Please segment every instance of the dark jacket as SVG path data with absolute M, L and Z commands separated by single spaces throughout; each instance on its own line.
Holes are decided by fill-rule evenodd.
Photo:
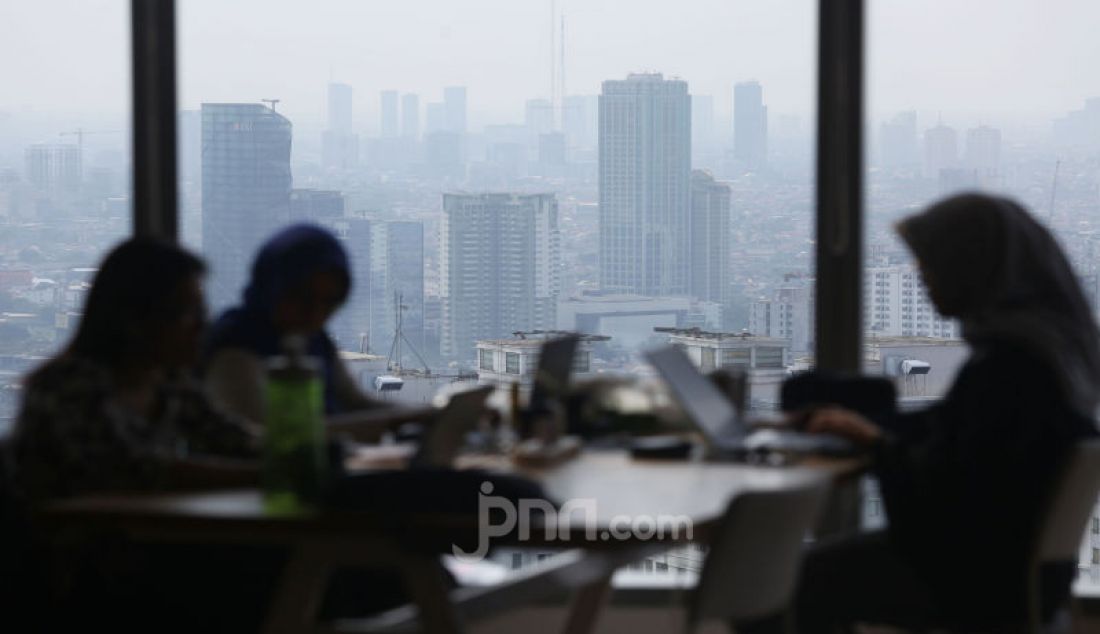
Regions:
M 879 479 L 895 547 L 920 573 L 948 612 L 993 615 L 1014 614 L 1024 606 L 1023 581 L 1042 509 L 1071 446 L 1080 439 L 1097 434 L 1092 421 L 1072 410 L 1049 367 L 1035 355 L 1015 344 L 993 341 L 975 344 L 972 356 L 961 369 L 947 397 L 928 410 L 894 415 L 879 450 L 875 470 Z M 1058 583 L 1066 592 L 1075 564 Z

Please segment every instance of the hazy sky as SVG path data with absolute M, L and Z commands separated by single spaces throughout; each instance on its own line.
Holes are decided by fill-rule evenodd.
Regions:
M 279 108 L 300 124 L 315 124 L 323 113 L 324 85 L 330 78 L 352 84 L 356 92 L 356 127 L 375 128 L 379 89 L 420 93 L 423 102 L 441 99 L 444 85 L 468 85 L 472 128 L 491 120 L 520 122 L 525 99 L 549 93 L 550 0 L 179 0 L 180 97 L 182 107 L 197 107 L 201 101 L 253 101 L 274 96 L 284 101 Z M 1100 3 L 1093 0 L 869 0 L 869 104 L 877 114 L 902 109 L 977 113 L 993 120 L 1011 113 L 1045 116 L 1080 107 L 1085 97 L 1100 96 L 1100 75 L 1094 68 L 1100 57 Z M 768 106 L 776 113 L 812 114 L 815 85 L 816 1 L 805 0 L 557 0 L 566 17 L 566 79 L 569 93 L 597 93 L 601 80 L 640 70 L 660 71 L 687 79 L 694 94 L 714 94 L 719 112 L 728 110 L 732 83 L 750 78 L 762 81 Z M 58 112 L 121 113 L 128 108 L 128 2 L 124 0 L 3 0 L 0 17 L 0 121 Z

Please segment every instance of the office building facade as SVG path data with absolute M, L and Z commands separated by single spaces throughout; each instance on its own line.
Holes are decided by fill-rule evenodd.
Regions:
M 763 93 L 761 84 L 755 80 L 736 84 L 734 88 L 734 156 L 741 168 L 754 172 L 765 166 L 767 158 L 768 113 L 763 101 Z
M 258 104 L 208 104 L 202 104 L 202 232 L 203 252 L 211 268 L 207 289 L 211 306 L 216 310 L 236 302 L 239 298 L 257 248 L 277 229 L 289 221 L 291 185 L 290 159 L 292 126 L 290 121 L 267 106 Z
M 625 80 L 605 80 L 599 102 L 599 204 L 600 284 L 605 292 L 661 296 L 686 294 L 689 289 L 689 268 L 688 264 L 691 144 L 690 100 L 687 83 L 677 79 L 665 80 L 661 74 L 632 74 Z
M 692 296 L 698 299 L 728 305 L 730 297 L 730 247 L 732 242 L 731 225 L 731 191 L 728 185 L 717 182 L 710 173 L 702 170 L 694 170 L 691 175 L 691 239 L 690 246 L 691 266 L 690 275 Z
M 370 232 L 370 317 L 371 349 L 375 354 L 388 355 L 397 329 L 398 310 L 401 315 L 402 332 L 407 341 L 402 342 L 402 358 L 393 360 L 404 365 L 415 364 L 415 358 L 407 348 L 410 343 L 420 356 L 426 355 L 424 340 L 424 229 L 422 223 L 401 221 L 373 221 Z
M 444 215 L 441 227 L 441 295 L 443 311 L 442 355 L 451 359 L 472 363 L 477 340 L 502 339 L 516 331 L 554 328 L 560 284 L 560 246 L 557 199 L 551 194 L 522 195 L 507 193 L 482 194 L 445 194 L 443 198 Z

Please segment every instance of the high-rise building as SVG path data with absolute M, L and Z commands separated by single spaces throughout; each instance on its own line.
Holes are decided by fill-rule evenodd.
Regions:
M 445 194 L 443 198 L 444 215 L 441 227 L 441 295 L 443 306 L 442 352 L 445 357 L 465 361 L 473 361 L 476 341 L 503 338 L 514 332 L 553 328 L 556 322 L 556 309 L 560 285 L 560 244 L 557 200 L 552 194 L 523 195 L 507 193 Z
M 420 112 L 419 99 L 418 95 L 409 93 L 402 96 L 401 113 L 402 119 L 401 124 L 402 136 L 414 140 L 420 138 Z
M 398 94 L 396 91 L 388 90 L 380 93 L 381 108 L 380 115 L 380 132 L 382 137 L 392 138 L 398 136 L 400 131 L 398 115 Z
M 325 223 L 343 217 L 345 207 L 343 194 L 339 191 L 311 189 L 293 189 L 290 194 L 289 211 L 291 222 Z
M 40 191 L 58 194 L 76 192 L 80 189 L 82 178 L 82 152 L 79 145 L 71 144 L 35 144 L 26 148 L 24 155 L 27 181 Z
M 965 163 L 967 167 L 976 170 L 979 176 L 983 180 L 996 174 L 1000 166 L 1001 134 L 1000 130 L 984 125 L 967 130 L 965 154 Z
M 916 114 L 913 110 L 896 114 L 891 120 L 882 123 L 880 128 L 879 147 L 879 162 L 884 168 L 894 169 L 914 167 L 918 164 L 918 158 L 916 128 Z
M 907 336 L 953 338 L 958 336 L 957 323 L 939 315 L 927 294 L 921 281 L 919 272 L 909 265 L 868 266 L 864 272 L 864 323 L 868 331 L 878 336 Z
M 350 85 L 339 83 L 329 83 L 328 88 L 328 97 L 327 101 L 328 111 L 327 128 L 332 131 L 348 133 L 352 132 L 353 124 L 353 91 Z
M 407 348 L 411 343 L 417 354 L 424 355 L 424 233 L 422 223 L 399 221 L 373 221 L 371 225 L 370 272 L 370 317 L 371 349 L 375 354 L 388 355 L 395 336 L 398 309 L 401 313 L 402 329 L 406 341 L 402 342 L 402 359 L 394 359 L 394 362 L 408 364 L 415 358 Z
M 762 168 L 767 162 L 767 142 L 768 120 L 767 107 L 763 104 L 762 87 L 758 81 L 751 81 L 735 84 L 734 89 L 734 158 L 741 164 L 742 168 L 752 171 Z
M 952 128 L 939 123 L 936 127 L 926 130 L 924 137 L 925 147 L 925 178 L 938 179 L 942 170 L 955 168 L 958 162 L 957 132 Z
M 467 97 L 466 86 L 454 86 L 444 88 L 444 98 L 445 114 L 444 127 L 447 131 L 459 134 L 465 134 L 467 130 Z
M 691 174 L 691 295 L 698 299 L 728 305 L 730 292 L 730 246 L 732 241 L 731 228 L 731 191 L 728 185 L 716 181 L 710 173 L 702 170 L 694 170 Z
M 352 116 L 353 106 L 351 85 L 331 82 L 328 86 L 328 114 L 327 127 L 322 133 L 322 165 L 329 168 L 350 169 L 357 165 L 359 151 L 358 137 L 352 130 Z
M 532 134 L 539 135 L 548 133 L 554 130 L 554 112 L 552 103 L 546 99 L 528 99 L 525 105 L 525 124 Z
M 290 158 L 292 129 L 290 121 L 267 106 L 256 104 L 207 104 L 202 104 L 202 237 L 204 255 L 210 264 L 211 272 L 207 288 L 212 307 L 218 309 L 238 300 L 258 245 L 289 219 L 291 184 Z
M 799 355 L 812 353 L 814 342 L 814 288 L 811 280 L 799 275 L 787 275 L 782 284 L 775 289 L 771 297 L 753 302 L 749 312 L 749 330 L 753 335 L 788 339 L 792 354 Z
M 371 270 L 372 222 L 363 216 L 347 216 L 325 222 L 344 242 L 349 257 L 352 284 L 348 297 L 329 323 L 327 330 L 340 350 L 367 352 L 376 352 L 381 343 L 370 330 L 372 280 Z
M 605 80 L 599 102 L 599 232 L 600 282 L 602 291 L 657 296 L 686 294 L 689 289 L 689 228 L 691 136 L 690 99 L 686 82 L 678 79 L 665 80 L 661 74 L 630 74 L 626 80 Z

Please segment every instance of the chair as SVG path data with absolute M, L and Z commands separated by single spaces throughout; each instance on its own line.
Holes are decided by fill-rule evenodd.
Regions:
M 1088 440 L 1075 446 L 1068 457 L 1038 523 L 1024 583 L 1026 602 L 1023 622 L 991 624 L 988 631 L 1036 634 L 1058 629 L 1050 621 L 1056 619 L 1062 606 L 1043 605 L 1042 573 L 1045 566 L 1077 561 L 1080 545 L 1090 516 L 1100 496 L 1100 440 Z M 939 623 L 931 632 L 974 632 L 973 624 Z
M 1077 560 L 1080 546 L 1089 518 L 1100 494 L 1100 440 L 1090 440 L 1078 444 L 1071 453 L 1041 520 L 1028 571 L 1027 586 L 1027 631 L 1037 634 L 1043 631 L 1044 607 L 1041 603 L 1040 573 L 1044 565 Z
M 819 516 L 828 493 L 828 480 L 823 478 L 807 478 L 806 482 L 781 492 L 744 493 L 732 500 L 711 544 L 696 587 L 687 599 L 687 631 L 694 631 L 704 620 L 719 619 L 729 622 L 753 620 L 784 614 L 793 596 L 802 559 L 804 542 Z

